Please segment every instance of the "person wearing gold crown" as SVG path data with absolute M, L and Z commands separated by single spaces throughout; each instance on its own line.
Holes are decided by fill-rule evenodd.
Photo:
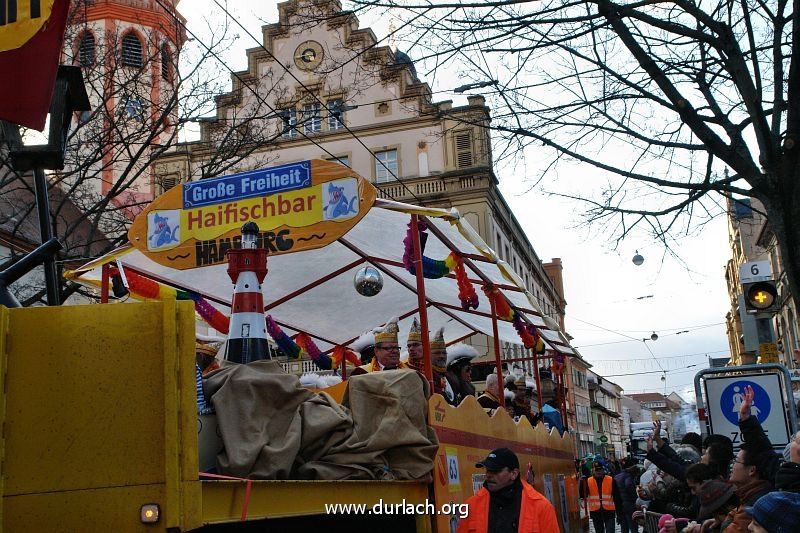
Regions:
M 415 317 L 410 328 L 407 341 L 407 353 L 408 357 L 407 362 L 407 366 L 416 370 L 422 372 L 424 367 L 424 357 L 422 345 L 422 332 L 421 327 L 416 317 Z
M 398 336 L 399 330 L 397 318 L 391 318 L 383 328 L 377 328 L 373 331 L 375 343 L 374 346 L 375 356 L 373 360 L 367 364 L 360 366 L 353 371 L 352 375 L 357 375 L 377 371 L 409 368 L 406 364 L 400 361 L 400 347 L 398 343 Z
M 447 355 L 446 344 L 444 338 L 444 329 L 442 326 L 435 334 L 433 338 L 430 342 L 430 349 L 434 392 L 443 396 L 449 404 L 455 405 L 455 394 L 450 384 L 445 377 L 447 369 Z
M 528 419 L 532 426 L 535 426 L 538 421 L 538 417 L 532 413 L 531 406 L 531 398 L 528 394 L 527 385 L 527 381 L 523 373 L 515 376 L 514 385 L 514 397 L 512 405 L 515 417 L 524 417 Z
M 216 357 L 223 344 L 222 340 L 218 341 L 210 342 L 202 342 L 196 341 L 196 362 L 203 376 L 221 367 Z

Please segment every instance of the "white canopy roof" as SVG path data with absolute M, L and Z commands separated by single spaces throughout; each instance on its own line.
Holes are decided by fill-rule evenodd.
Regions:
M 273 256 L 268 259 L 268 273 L 263 285 L 265 309 L 288 333 L 303 331 L 316 338 L 321 349 L 330 348 L 332 344 L 347 345 L 365 331 L 384 323 L 393 316 L 400 316 L 400 343 L 404 345 L 409 328 L 418 308 L 415 277 L 403 267 L 404 240 L 412 212 L 423 216 L 465 257 L 465 266 L 479 298 L 477 313 L 461 310 L 456 279 L 449 277 L 424 280 L 430 335 L 443 325 L 448 344 L 479 332 L 493 337 L 489 302 L 480 287 L 486 279 L 500 287 L 509 302 L 540 330 L 549 347 L 567 355 L 576 353 L 569 347 L 563 332 L 550 330 L 556 323 L 548 318 L 546 323 L 532 296 L 509 266 L 498 258 L 457 211 L 418 207 L 379 199 L 375 205 L 353 229 L 337 241 L 323 248 Z M 131 270 L 168 286 L 199 293 L 225 314 L 229 314 L 233 288 L 225 264 L 186 270 L 174 270 L 148 259 L 145 254 L 129 246 L 111 253 L 68 274 L 72 279 L 97 286 L 100 282 L 102 264 L 118 260 L 125 270 Z M 383 271 L 384 285 L 380 293 L 372 297 L 360 296 L 353 287 L 354 274 L 368 262 Z M 451 251 L 430 229 L 424 253 L 427 258 L 444 259 Z M 498 337 L 505 342 L 522 344 L 511 322 L 498 320 Z

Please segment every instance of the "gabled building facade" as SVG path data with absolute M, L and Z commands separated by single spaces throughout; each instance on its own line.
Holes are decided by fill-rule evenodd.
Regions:
M 651 411 L 653 420 L 657 420 L 666 421 L 669 425 L 670 432 L 674 436 L 676 426 L 681 415 L 682 406 L 666 396 L 660 393 L 653 392 L 651 393 L 642 393 L 629 395 L 630 398 L 640 404 L 642 409 L 646 409 Z

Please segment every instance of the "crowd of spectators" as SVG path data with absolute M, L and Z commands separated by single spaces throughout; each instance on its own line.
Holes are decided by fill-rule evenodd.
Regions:
M 644 525 L 645 511 L 660 514 L 659 533 L 753 532 L 760 533 L 788 533 L 800 531 L 800 433 L 794 436 L 782 455 L 778 454 L 755 416 L 751 415 L 754 394 L 752 388 L 746 386 L 739 414 L 739 426 L 743 441 L 737 453 L 730 439 L 720 435 L 710 435 L 703 439 L 695 433 L 686 433 L 679 445 L 673 446 L 662 439 L 660 423 L 655 422 L 643 468 L 623 461 L 619 468 L 599 458 L 577 465 L 583 475 L 581 495 L 594 505 L 587 505 L 596 532 L 614 531 L 614 518 L 621 527 L 622 533 L 638 533 L 638 528 Z M 603 484 L 610 490 L 605 494 L 599 483 L 612 473 L 614 481 Z M 604 501 L 598 506 L 595 492 Z

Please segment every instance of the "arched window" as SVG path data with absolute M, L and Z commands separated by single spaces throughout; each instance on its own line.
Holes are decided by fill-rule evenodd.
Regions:
M 78 51 L 78 58 L 80 66 L 90 66 L 95 64 L 95 48 L 96 44 L 94 36 L 91 32 L 85 32 L 80 41 Z
M 161 76 L 163 80 L 171 81 L 172 77 L 172 55 L 169 46 L 166 44 L 162 44 L 160 53 L 161 67 Z
M 137 67 L 141 68 L 143 64 L 142 44 L 138 37 L 132 32 L 123 36 L 122 41 L 122 58 L 121 56 L 123 66 Z

